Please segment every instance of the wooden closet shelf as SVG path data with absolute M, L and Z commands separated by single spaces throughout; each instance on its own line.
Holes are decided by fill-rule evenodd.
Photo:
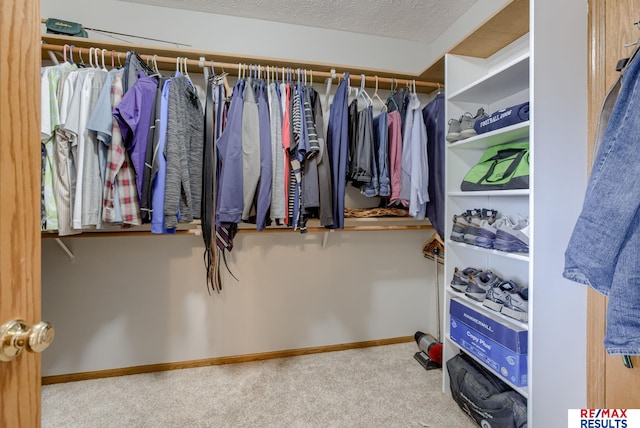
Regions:
M 329 232 L 389 231 L 418 230 L 429 230 L 434 228 L 427 220 L 421 221 L 405 217 L 377 217 L 379 218 L 345 219 L 345 229 L 327 229 L 319 225 L 319 220 L 309 220 L 307 229 L 308 233 Z M 58 238 L 85 238 L 130 236 L 172 236 L 174 235 L 150 234 L 150 224 L 124 229 L 112 227 L 94 230 L 87 230 L 75 235 L 60 236 L 54 231 L 45 231 L 41 233 L 43 239 Z M 255 229 L 255 225 L 242 222 L 239 226 L 239 233 L 245 234 L 278 233 L 289 233 L 298 234 L 301 232 L 282 226 L 270 226 L 260 232 Z M 191 235 L 198 236 L 202 233 L 199 220 L 191 223 L 180 223 L 175 235 Z
M 176 67 L 176 58 L 188 58 L 187 63 L 189 72 L 202 72 L 200 58 L 205 58 L 204 65 L 210 67 L 212 59 L 217 70 L 224 70 L 231 74 L 238 75 L 239 63 L 248 64 L 258 64 L 262 66 L 273 66 L 297 69 L 306 69 L 312 72 L 317 82 L 322 82 L 324 78 L 332 77 L 341 78 L 344 72 L 351 72 L 351 82 L 359 83 L 364 73 L 366 86 L 374 88 L 377 75 L 380 89 L 389 89 L 393 79 L 394 85 L 407 85 L 415 80 L 416 92 L 428 93 L 434 90 L 443 88 L 442 83 L 425 81 L 417 74 L 397 73 L 392 71 L 366 68 L 356 68 L 334 64 L 321 63 L 309 61 L 294 61 L 285 59 L 254 56 L 240 56 L 216 52 L 162 46 L 122 43 L 93 39 L 47 34 L 43 34 L 41 38 L 43 43 L 41 47 L 43 59 L 50 59 L 48 51 L 63 52 L 65 45 L 73 46 L 74 60 L 79 60 L 78 53 L 84 62 L 89 63 L 89 48 L 105 49 L 105 63 L 111 64 L 111 52 L 113 51 L 114 63 L 118 65 L 118 54 L 120 54 L 120 63 L 124 64 L 126 52 L 132 50 L 139 54 L 145 60 L 150 60 L 155 54 L 157 63 L 171 66 L 170 70 Z M 335 75 L 330 71 L 335 69 Z

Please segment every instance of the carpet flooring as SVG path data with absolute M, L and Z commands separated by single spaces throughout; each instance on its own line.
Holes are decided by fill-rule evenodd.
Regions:
M 399 344 L 246 363 L 187 369 L 42 386 L 42 428 L 101 427 L 279 427 L 398 427 L 469 428 L 477 426 L 456 404 L 449 393 L 442 393 L 442 370 L 425 371 L 412 357 L 417 350 L 415 343 Z

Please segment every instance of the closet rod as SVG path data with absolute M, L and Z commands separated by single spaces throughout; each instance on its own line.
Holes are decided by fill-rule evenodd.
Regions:
M 433 226 L 428 224 L 417 224 L 415 225 L 364 225 L 346 226 L 342 229 L 331 230 L 319 226 L 307 227 L 308 233 L 351 232 L 399 231 L 416 230 L 433 230 Z M 84 238 L 107 237 L 130 237 L 134 236 L 159 237 L 163 237 L 179 235 L 194 235 L 198 236 L 202 233 L 200 229 L 189 229 L 185 230 L 177 230 L 174 235 L 156 234 L 149 233 L 149 230 L 140 230 L 126 231 L 122 230 L 106 231 L 87 231 L 83 233 L 75 235 L 64 236 L 64 238 Z M 259 232 L 255 229 L 245 228 L 239 228 L 237 233 L 244 234 L 259 234 L 288 233 L 294 235 L 300 235 L 300 233 L 289 228 L 278 227 L 267 228 Z M 42 232 L 41 238 L 61 238 L 57 233 L 49 232 Z
M 416 91 L 421 92 L 430 92 L 434 89 L 440 89 L 444 87 L 440 83 L 405 79 L 398 79 L 386 77 L 378 77 L 377 82 L 386 84 L 388 87 L 392 84 L 400 86 L 412 86 L 415 82 Z M 323 71 L 319 71 L 306 69 L 306 73 L 313 73 L 313 77 L 341 79 L 345 73 L 341 72 L 334 73 Z M 213 61 L 214 66 L 218 70 L 223 70 L 227 72 L 232 69 L 237 76 L 241 64 L 235 63 L 225 63 Z M 155 62 L 169 65 L 176 68 L 177 57 L 155 56 Z M 117 56 L 120 55 L 120 61 L 123 62 L 127 52 L 109 50 L 105 50 L 105 62 L 111 61 L 112 51 L 117 64 Z M 211 67 L 212 60 L 202 62 L 199 60 L 187 59 L 187 65 L 192 66 L 193 69 L 202 69 L 202 66 Z M 41 44 L 42 51 L 51 51 L 64 52 L 66 46 L 49 44 Z M 81 56 L 83 60 L 89 56 L 90 49 L 81 47 L 73 46 L 73 53 Z M 365 74 L 365 85 L 369 87 L 374 87 L 376 83 L 376 76 Z M 350 74 L 350 80 L 356 82 L 361 82 L 361 74 Z M 154 58 L 154 55 L 144 54 L 139 54 L 142 59 L 149 62 Z M 266 74 L 266 66 L 260 65 L 261 72 Z M 278 66 L 272 66 L 277 68 L 280 75 L 282 72 L 282 68 Z M 297 76 L 297 69 L 293 69 L 293 76 Z M 301 73 L 305 70 L 301 68 Z

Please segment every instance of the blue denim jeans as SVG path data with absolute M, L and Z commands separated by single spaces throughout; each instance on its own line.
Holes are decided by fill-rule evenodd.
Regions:
M 586 192 L 584 203 L 565 254 L 565 268 L 563 276 L 568 279 L 588 285 L 609 298 L 607 310 L 607 324 L 604 344 L 608 354 L 640 355 L 640 210 L 640 55 L 635 55 L 623 72 L 620 91 L 602 136 L 602 140 L 596 156 Z

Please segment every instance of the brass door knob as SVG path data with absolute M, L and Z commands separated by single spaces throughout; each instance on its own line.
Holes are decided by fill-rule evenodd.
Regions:
M 0 361 L 9 361 L 15 358 L 22 353 L 25 349 L 30 352 L 42 352 L 51 344 L 54 338 L 55 332 L 53 325 L 47 322 L 40 322 L 31 327 L 23 320 L 18 320 L 11 321 L 0 326 Z

